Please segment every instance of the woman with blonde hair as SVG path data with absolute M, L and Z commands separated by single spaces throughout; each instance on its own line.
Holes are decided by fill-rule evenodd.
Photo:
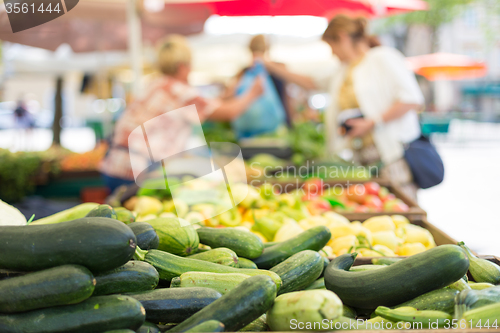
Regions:
M 116 125 L 109 150 L 101 165 L 100 169 L 105 182 L 111 191 L 123 184 L 129 184 L 134 182 L 134 176 L 130 161 L 129 146 L 129 137 L 134 130 L 150 120 L 172 111 L 191 105 L 195 105 L 200 122 L 209 119 L 227 121 L 239 116 L 262 94 L 262 84 L 260 80 L 256 80 L 253 86 L 242 95 L 226 100 L 203 98 L 195 88 L 189 85 L 188 78 L 191 68 L 191 50 L 185 38 L 178 35 L 172 35 L 159 43 L 157 60 L 160 75 L 152 80 L 144 94 L 129 105 Z M 162 135 L 163 148 L 173 152 L 182 150 L 189 135 L 185 135 L 191 130 L 188 123 L 176 121 L 173 116 L 171 121 L 155 125 L 163 127 L 157 133 Z
M 355 161 L 363 165 L 370 165 L 381 163 L 383 167 L 379 175 L 390 179 L 404 189 L 407 194 L 415 197 L 417 187 L 413 180 L 411 171 L 405 157 L 405 146 L 419 139 L 421 135 L 417 113 L 424 103 L 424 99 L 414 75 L 406 66 L 404 56 L 394 48 L 381 46 L 377 39 L 367 34 L 366 20 L 361 18 L 354 19 L 340 15 L 331 20 L 321 39 L 329 45 L 333 53 L 340 61 L 341 65 L 334 71 L 320 79 L 316 79 L 286 71 L 267 62 L 266 66 L 270 72 L 307 89 L 323 90 L 330 92 L 331 102 L 325 114 L 325 123 L 328 153 L 333 154 L 349 148 Z

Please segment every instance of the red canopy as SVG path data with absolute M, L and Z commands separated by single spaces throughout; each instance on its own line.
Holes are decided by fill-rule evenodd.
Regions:
M 388 15 L 417 10 L 425 10 L 429 7 L 426 2 L 421 0 L 310 0 L 306 1 L 302 0 L 235 0 L 231 1 L 214 2 L 205 4 L 210 7 L 213 13 L 222 16 L 255 16 L 268 15 L 272 16 L 285 15 L 307 15 L 331 18 L 335 15 L 341 13 L 347 13 L 357 15 L 370 16 Z

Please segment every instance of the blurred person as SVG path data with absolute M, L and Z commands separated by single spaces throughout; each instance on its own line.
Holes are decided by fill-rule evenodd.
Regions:
M 158 66 L 160 74 L 151 81 L 144 94 L 138 98 L 127 107 L 122 116 L 117 122 L 111 142 L 109 151 L 101 163 L 100 170 L 107 186 L 112 191 L 120 185 L 134 183 L 134 177 L 130 161 L 129 148 L 129 137 L 132 131 L 149 120 L 177 109 L 195 104 L 199 118 L 202 122 L 207 119 L 218 121 L 228 121 L 237 117 L 246 110 L 251 103 L 261 95 L 263 90 L 261 80 L 256 80 L 252 86 L 245 94 L 226 100 L 203 98 L 195 88 L 189 85 L 188 78 L 191 68 L 191 50 L 185 38 L 178 35 L 171 35 L 158 44 Z M 161 124 L 162 128 L 154 134 L 162 135 L 163 149 L 174 152 L 179 150 L 179 147 L 185 147 L 191 130 L 190 125 L 172 118 L 171 122 Z
M 276 66 L 270 62 L 265 63 L 267 69 L 272 73 L 307 89 L 329 91 L 331 102 L 325 114 L 325 123 L 328 154 L 336 154 L 348 148 L 353 154 L 353 160 L 362 165 L 382 165 L 379 176 L 389 179 L 400 186 L 411 197 L 416 198 L 417 185 L 414 183 L 411 170 L 405 158 L 405 146 L 419 139 L 421 135 L 417 111 L 424 105 L 424 99 L 414 75 L 406 66 L 404 56 L 394 48 L 381 46 L 376 38 L 367 34 L 366 20 L 361 18 L 354 19 L 340 15 L 331 20 L 321 39 L 330 46 L 333 54 L 340 60 L 341 64 L 335 71 L 327 73 L 321 78 L 314 78 L 289 72 L 282 67 Z
M 251 38 L 248 47 L 252 57 L 252 62 L 250 66 L 243 69 L 237 74 L 233 83 L 229 85 L 224 95 L 230 98 L 236 95 L 242 84 L 246 75 L 251 75 L 251 71 L 256 71 L 264 63 L 264 59 L 267 55 L 269 50 L 269 43 L 264 35 L 260 34 Z M 267 111 L 271 110 L 276 113 L 278 113 L 275 122 L 274 130 L 278 129 L 286 125 L 290 127 L 292 124 L 292 115 L 290 111 L 286 89 L 286 82 L 280 76 L 276 76 L 271 73 L 265 73 L 270 79 L 271 89 L 276 92 L 267 92 L 271 94 L 277 94 L 277 101 L 280 105 L 272 105 L 272 101 L 263 102 L 263 105 L 269 107 Z M 256 121 L 246 128 L 245 133 L 236 133 L 238 137 L 248 137 L 269 132 L 269 127 L 262 122 Z M 256 109 L 248 109 L 241 121 L 246 122 L 251 121 L 253 115 L 255 119 L 262 116 L 257 111 L 264 112 L 266 111 Z M 284 64 L 275 62 L 274 65 L 285 68 Z M 233 123 L 233 129 L 238 132 L 238 125 Z M 276 110 L 279 108 L 283 110 Z
M 15 123 L 15 127 L 18 131 L 19 143 L 19 150 L 30 150 L 31 142 L 31 136 L 35 123 L 33 116 L 28 110 L 23 98 L 22 97 L 17 101 L 16 107 L 13 111 L 14 119 Z

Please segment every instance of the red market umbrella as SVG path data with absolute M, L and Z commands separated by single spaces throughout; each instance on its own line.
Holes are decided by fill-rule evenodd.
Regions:
M 388 15 L 417 10 L 424 10 L 428 8 L 427 3 L 421 0 L 311 0 L 307 1 L 301 0 L 235 0 L 210 3 L 207 4 L 214 14 L 222 16 L 250 16 L 307 15 L 331 18 L 336 14 L 343 13 L 373 17 L 373 16 Z
M 69 44 L 74 52 L 82 52 L 120 50 L 126 50 L 128 45 L 129 29 L 127 19 L 127 10 L 126 1 L 111 1 L 80 1 L 76 7 L 56 19 L 24 31 L 13 33 L 5 10 L 0 10 L 0 40 L 51 50 L 55 50 L 63 43 Z M 208 8 L 201 4 L 166 4 L 162 11 L 156 12 L 141 11 L 142 39 L 153 44 L 159 39 L 171 33 L 175 33 L 187 35 L 202 32 L 205 21 L 211 14 Z
M 415 73 L 425 77 L 426 78 L 431 81 L 440 80 L 459 80 L 463 79 L 484 77 L 487 73 L 487 68 L 486 64 L 464 55 L 445 53 L 435 53 L 425 55 L 406 58 L 409 66 Z

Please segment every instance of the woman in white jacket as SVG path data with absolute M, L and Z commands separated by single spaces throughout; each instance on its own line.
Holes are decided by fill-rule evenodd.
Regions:
M 366 21 L 362 19 L 352 19 L 346 16 L 336 16 L 329 24 L 322 38 L 331 48 L 333 53 L 342 62 L 340 66 L 320 80 L 292 73 L 269 63 L 265 64 L 270 72 L 307 89 L 329 91 L 331 102 L 325 114 L 325 122 L 328 153 L 333 154 L 348 148 L 353 152 L 353 159 L 363 165 L 371 165 L 381 161 L 383 166 L 378 176 L 386 177 L 401 186 L 406 193 L 415 198 L 417 186 L 413 183 L 411 172 L 404 158 L 404 145 L 420 138 L 420 129 L 416 111 L 422 107 L 424 99 L 414 76 L 405 65 L 404 56 L 398 51 L 392 48 L 372 45 L 374 39 L 366 34 Z M 358 114 L 359 117 L 349 119 L 352 114 Z M 344 126 L 339 123 L 339 119 L 345 119 Z

